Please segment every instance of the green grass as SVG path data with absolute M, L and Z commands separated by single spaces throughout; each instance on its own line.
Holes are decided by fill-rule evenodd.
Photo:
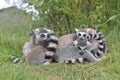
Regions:
M 32 26 L 31 27 L 32 23 L 31 24 L 28 17 L 27 20 L 25 14 L 22 19 L 22 14 L 21 17 L 21 21 L 23 22 L 19 22 L 19 20 L 20 16 L 16 15 L 16 17 L 13 13 L 10 14 L 13 14 L 8 17 L 0 18 L 0 60 L 0 80 L 120 80 L 120 48 L 120 35 L 119 20 L 114 20 L 119 22 L 118 23 L 118 24 L 111 23 L 110 26 L 114 25 L 113 29 L 105 30 L 107 29 L 103 28 L 100 31 L 106 32 L 105 36 L 107 37 L 108 52 L 107 52 L 106 56 L 107 58 L 102 60 L 101 62 L 92 63 L 78 64 L 80 63 L 70 64 L 65 64 L 53 63 L 47 66 L 41 65 L 43 66 L 35 66 L 26 64 L 25 60 L 23 63 L 19 64 L 13 64 L 11 60 L 8 57 L 9 54 L 14 55 L 24 60 L 24 57 L 22 52 L 22 48 L 25 42 L 29 41 L 30 37 L 28 36 L 28 32 L 33 28 L 38 27 L 35 25 L 39 25 L 39 21 L 37 22 Z M 59 28 L 56 28 L 55 31 L 59 37 Z M 63 28 L 62 32 L 66 33 L 63 27 L 60 28 L 62 29 Z M 0 14 L 3 15 L 7 12 L 4 12 Z M 74 32 L 73 30 L 70 31 Z M 73 27 L 72 27 L 73 29 L 75 28 Z M 12 17 L 12 21 L 11 19 Z
M 30 27 L 23 27 L 18 30 L 14 27 L 15 28 L 10 27 L 9 30 L 6 28 L 4 29 L 0 27 L 0 54 L 2 54 L 0 57 L 0 70 L 1 68 L 0 75 L 0 80 L 120 80 L 120 75 L 119 77 L 120 71 L 120 42 L 119 44 L 120 38 L 120 34 L 119 30 L 115 29 L 111 30 L 107 36 L 106 34 L 108 45 L 108 51 L 106 56 L 107 58 L 102 60 L 101 62 L 92 63 L 78 64 L 80 63 L 70 64 L 65 64 L 53 63 L 47 66 L 41 65 L 43 66 L 35 66 L 26 64 L 26 62 L 24 62 L 20 64 L 14 64 L 6 57 L 10 54 L 15 55 L 23 59 L 22 51 L 22 47 L 24 43 L 30 39 L 31 38 L 27 35 L 29 28 Z M 7 33 L 5 32 L 7 29 Z

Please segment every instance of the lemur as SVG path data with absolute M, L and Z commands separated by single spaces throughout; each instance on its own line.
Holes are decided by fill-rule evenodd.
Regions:
M 59 42 L 58 49 L 57 49 L 57 53 L 55 54 L 54 59 L 56 59 L 57 62 L 65 62 L 65 63 L 68 63 L 71 60 L 72 63 L 74 63 L 76 61 L 77 58 L 79 60 L 79 62 L 81 62 L 84 61 L 84 58 L 87 58 L 88 59 L 88 61 L 91 61 L 92 62 L 92 61 L 99 61 L 99 59 L 96 59 L 96 57 L 92 55 L 92 53 L 93 51 L 96 52 L 96 50 L 98 50 L 98 49 L 96 49 L 98 46 L 97 44 L 98 44 L 98 41 L 94 42 L 94 40 L 90 40 L 90 42 L 92 45 L 91 46 L 86 45 L 88 46 L 87 48 L 85 47 L 87 50 L 85 51 L 85 54 L 81 56 L 81 55 L 78 55 L 79 52 L 79 50 L 77 49 L 78 50 L 78 53 L 76 53 L 76 49 L 74 49 L 75 47 L 73 46 L 74 45 L 73 41 L 75 41 L 78 37 L 76 34 L 68 34 L 68 35 L 65 35 L 59 38 L 58 42 Z M 85 41 L 88 43 L 89 37 L 88 37 L 88 40 L 86 38 Z M 93 30 L 93 33 L 95 32 L 95 30 Z M 72 45 L 72 49 L 71 49 L 71 45 Z M 73 53 L 70 53 L 70 52 L 73 52 Z M 67 54 L 67 53 L 70 53 L 70 54 Z M 84 44 L 85 46 L 86 44 Z M 74 56 L 76 56 L 75 58 Z M 78 56 L 75 55 L 78 55 Z M 80 57 L 77 57 L 80 56 Z M 83 41 L 85 43 L 85 42 Z M 66 50 L 68 50 L 66 51 Z M 90 51 L 92 51 L 90 52 Z M 63 52 L 61 53 L 61 52 Z M 73 53 L 75 53 L 73 54 Z M 33 41 L 33 40 L 32 41 Z M 83 44 L 82 44 L 83 45 Z M 83 47 L 84 48 L 84 47 Z M 71 51 L 72 50 L 72 51 Z M 65 52 L 64 51 L 65 51 Z M 67 57 L 68 57 L 68 58 Z M 31 58 L 30 58 L 31 59 Z M 57 60 L 58 59 L 58 60 Z M 34 61 L 33 62 L 34 62 Z
M 30 42 L 26 42 L 24 46 L 23 47 L 23 53 L 25 57 L 29 54 L 32 49 L 39 45 L 41 45 L 46 49 L 45 54 L 45 60 L 44 64 L 50 64 L 52 57 L 56 51 L 58 44 L 58 38 L 55 36 L 54 31 L 51 30 L 46 28 L 37 28 L 35 29 L 30 32 L 30 36 L 32 36 L 32 38 Z
M 86 61 L 91 62 L 96 62 L 101 60 L 102 59 L 98 59 L 93 55 L 92 54 L 90 51 L 93 50 L 95 50 L 98 45 L 98 43 L 94 42 L 90 45 L 88 45 L 86 40 L 83 41 L 84 42 L 86 43 L 82 43 L 82 42 L 82 40 L 80 44 L 83 44 L 79 46 L 82 46 L 81 48 L 83 49 L 81 50 L 80 50 L 74 46 L 73 45 L 69 46 L 61 47 L 63 48 L 58 48 L 58 49 L 53 58 L 54 58 L 55 61 L 59 63 L 73 63 L 77 62 L 77 61 L 81 63 Z
M 94 57 L 90 51 L 96 51 L 98 46 L 98 42 L 94 41 L 90 42 L 92 43 L 88 42 L 88 40 L 84 39 L 82 40 L 78 38 L 76 34 L 67 34 L 62 36 L 58 39 L 58 41 L 59 43 L 57 52 L 54 57 L 55 60 L 60 63 L 69 63 L 69 62 L 73 63 L 77 60 L 80 62 L 84 62 L 84 59 L 89 59 L 87 60 L 91 62 L 94 61 L 98 61 L 100 60 L 95 57 L 95 55 Z M 76 48 L 77 46 L 81 49 Z M 77 56 L 79 55 L 80 57 Z
M 80 39 L 82 38 L 78 38 L 74 41 L 73 42 L 73 43 L 75 47 L 76 48 L 77 48 L 79 52 L 77 53 L 79 53 L 79 57 L 77 59 L 79 63 L 80 61 L 80 63 L 85 61 L 85 60 L 90 62 L 94 62 L 102 60 L 97 58 L 92 54 L 91 50 L 92 51 L 96 51 L 98 48 L 98 42 L 94 41 L 93 40 L 91 44 L 88 40 L 87 40 L 84 38 Z
M 104 56 L 106 52 L 106 40 L 103 34 L 97 30 L 90 28 L 86 28 L 82 29 L 75 29 L 77 37 L 82 40 L 84 39 L 88 41 L 90 43 L 92 43 L 95 39 L 98 43 L 98 48 L 97 52 L 92 51 L 90 52 L 94 54 L 93 55 L 97 58 L 100 58 Z M 76 46 L 78 46 L 77 43 Z M 76 42 L 77 42 L 77 41 L 76 40 Z M 78 48 L 79 50 L 79 47 Z

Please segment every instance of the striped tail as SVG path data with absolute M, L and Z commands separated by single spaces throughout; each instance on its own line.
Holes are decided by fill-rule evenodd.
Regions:
M 12 60 L 12 62 L 16 64 L 20 64 L 21 62 L 21 61 L 18 57 L 11 55 L 7 56 Z
M 104 36 L 101 32 L 97 30 L 97 32 L 96 30 L 97 34 L 90 34 L 91 38 L 97 40 L 98 42 L 98 50 L 96 54 L 95 52 L 95 56 L 98 57 L 102 57 L 106 51 L 106 40 Z
M 54 34 L 50 34 L 49 33 L 48 38 L 46 42 L 47 43 L 46 47 L 47 51 L 46 50 L 45 60 L 46 58 L 45 64 L 50 64 L 51 61 L 54 54 L 55 52 L 56 54 L 56 50 L 58 45 L 58 39 Z

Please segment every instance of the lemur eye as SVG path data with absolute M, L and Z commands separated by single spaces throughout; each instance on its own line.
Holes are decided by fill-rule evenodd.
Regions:
M 45 34 L 41 34 L 40 37 L 43 38 L 45 37 Z
M 80 47 L 76 47 L 80 50 L 82 49 Z
M 87 39 L 90 39 L 90 36 L 87 36 Z
M 78 33 L 78 36 L 81 36 L 81 33 Z
M 83 34 L 83 37 L 86 37 L 86 34 Z

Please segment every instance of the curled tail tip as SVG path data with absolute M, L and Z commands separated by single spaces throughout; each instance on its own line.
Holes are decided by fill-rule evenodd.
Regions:
M 22 61 L 17 57 L 12 55 L 8 55 L 8 56 L 12 61 L 12 62 L 16 64 L 20 64 Z

